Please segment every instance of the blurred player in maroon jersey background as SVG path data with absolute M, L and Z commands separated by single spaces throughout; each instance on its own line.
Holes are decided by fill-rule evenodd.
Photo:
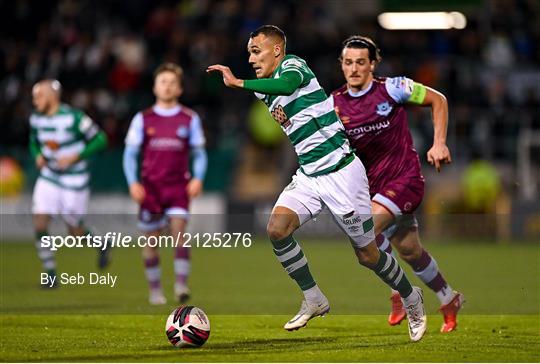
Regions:
M 132 121 L 127 135 L 123 161 L 124 170 L 132 199 L 140 205 L 139 218 L 139 227 L 148 236 L 159 236 L 163 228 L 170 224 L 170 233 L 174 239 L 185 230 L 189 214 L 189 203 L 191 199 L 201 194 L 207 165 L 207 156 L 204 148 L 205 140 L 200 118 L 197 113 L 177 101 L 182 92 L 182 83 L 183 71 L 177 64 L 166 63 L 157 68 L 154 75 L 154 92 L 157 102 L 151 107 L 136 114 Z M 150 288 L 149 300 L 151 304 L 165 304 L 166 300 L 161 285 L 161 274 L 157 247 L 144 246 L 143 253 L 146 275 Z M 190 292 L 187 282 L 190 271 L 190 249 L 179 244 L 175 248 L 174 269 L 176 278 L 174 289 L 175 297 L 181 304 L 189 298 Z M 140 173 L 141 179 L 137 177 L 137 156 L 142 153 Z M 193 178 L 189 169 L 189 159 L 193 155 Z

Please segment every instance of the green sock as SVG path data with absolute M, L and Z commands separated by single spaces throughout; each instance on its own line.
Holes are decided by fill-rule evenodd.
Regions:
M 379 260 L 376 265 L 372 270 L 388 285 L 393 289 L 399 292 L 400 296 L 404 298 L 409 296 L 412 292 L 412 286 L 395 258 L 391 255 L 379 249 L 380 255 Z
M 291 234 L 287 237 L 281 240 L 275 241 L 271 241 L 274 247 L 273 251 L 283 267 L 291 278 L 295 280 L 300 288 L 304 291 L 315 286 L 316 284 L 310 272 L 307 260 L 300 246 L 296 241 Z

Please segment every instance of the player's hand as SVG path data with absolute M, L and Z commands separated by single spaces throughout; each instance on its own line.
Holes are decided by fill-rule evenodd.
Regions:
M 66 169 L 75 163 L 80 160 L 80 158 L 78 154 L 75 154 L 63 157 L 57 159 L 57 164 L 59 169 Z
M 203 183 L 201 180 L 193 178 L 189 182 L 186 188 L 188 195 L 190 199 L 194 198 L 198 196 L 202 193 L 203 187 Z
M 217 64 L 219 65 L 212 65 L 208 67 L 206 71 L 209 73 L 210 72 L 221 72 L 223 77 L 223 81 L 224 83 L 227 87 L 236 88 L 242 88 L 243 86 L 243 80 L 236 78 L 232 72 L 229 67 L 221 65 Z
M 140 204 L 142 203 L 145 197 L 145 191 L 144 187 L 141 183 L 137 182 L 134 182 L 136 183 L 132 183 L 129 187 L 129 190 L 131 198 L 137 203 Z
M 41 170 L 45 165 L 46 167 L 47 162 L 45 158 L 42 154 L 39 154 L 36 158 L 35 162 L 38 169 Z
M 430 164 L 435 166 L 437 172 L 440 172 L 441 167 L 442 163 L 447 164 L 451 163 L 451 157 L 450 152 L 446 144 L 441 143 L 439 144 L 434 144 L 427 153 L 427 159 Z

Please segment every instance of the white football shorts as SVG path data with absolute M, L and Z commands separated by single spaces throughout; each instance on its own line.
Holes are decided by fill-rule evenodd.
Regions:
M 32 210 L 32 214 L 46 214 L 54 216 L 61 215 L 65 222 L 71 226 L 78 226 L 87 212 L 90 193 L 89 188 L 78 190 L 65 188 L 46 179 L 39 177 L 36 182 L 33 193 Z
M 283 190 L 274 206 L 282 206 L 292 210 L 298 215 L 301 225 L 318 215 L 325 206 L 329 209 L 338 225 L 349 237 L 353 246 L 361 248 L 367 245 L 375 239 L 371 200 L 365 168 L 356 156 L 353 161 L 343 168 L 335 172 L 319 176 L 310 177 L 299 171 L 293 177 L 292 182 Z

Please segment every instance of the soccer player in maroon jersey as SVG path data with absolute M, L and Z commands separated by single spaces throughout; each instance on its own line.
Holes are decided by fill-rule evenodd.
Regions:
M 201 194 L 207 165 L 207 156 L 204 148 L 205 140 L 200 118 L 197 113 L 177 101 L 182 92 L 182 81 L 183 71 L 177 64 L 165 63 L 155 70 L 153 90 L 157 101 L 152 107 L 136 114 L 132 121 L 127 135 L 123 161 L 124 170 L 132 199 L 140 205 L 139 218 L 139 227 L 148 236 L 159 236 L 163 228 L 169 223 L 171 235 L 174 239 L 185 230 L 188 218 L 189 200 Z M 161 276 L 158 251 L 157 247 L 144 246 L 143 253 L 146 275 L 150 288 L 149 300 L 151 304 L 165 304 L 166 300 L 161 287 Z M 175 247 L 174 269 L 176 278 L 174 289 L 176 299 L 182 304 L 188 299 L 190 293 L 187 282 L 190 271 L 190 249 L 180 244 Z M 137 160 L 139 152 L 143 153 L 140 174 L 140 181 L 137 175 Z M 193 156 L 193 178 L 189 170 L 189 157 Z
M 344 41 L 340 61 L 346 84 L 333 92 L 335 108 L 345 127 L 349 140 L 366 168 L 372 198 L 377 242 L 380 248 L 390 253 L 394 247 L 422 281 L 435 292 L 441 303 L 440 309 L 445 319 L 440 332 L 450 332 L 457 327 L 457 314 L 464 301 L 462 294 L 453 290 L 443 277 L 434 258 L 423 248 L 419 240 L 418 225 L 413 213 L 422 201 L 424 190 L 424 182 L 418 154 L 414 148 L 404 105 L 409 104 L 431 107 L 433 116 L 434 134 L 433 145 L 427 153 L 427 159 L 439 172 L 442 165 L 452 161 L 446 142 L 448 107 L 446 99 L 440 92 L 404 77 L 384 78 L 374 77 L 373 72 L 381 59 L 377 45 L 368 37 L 352 36 Z M 392 292 L 392 311 L 388 320 L 390 325 L 398 325 L 406 316 L 399 296 Z

